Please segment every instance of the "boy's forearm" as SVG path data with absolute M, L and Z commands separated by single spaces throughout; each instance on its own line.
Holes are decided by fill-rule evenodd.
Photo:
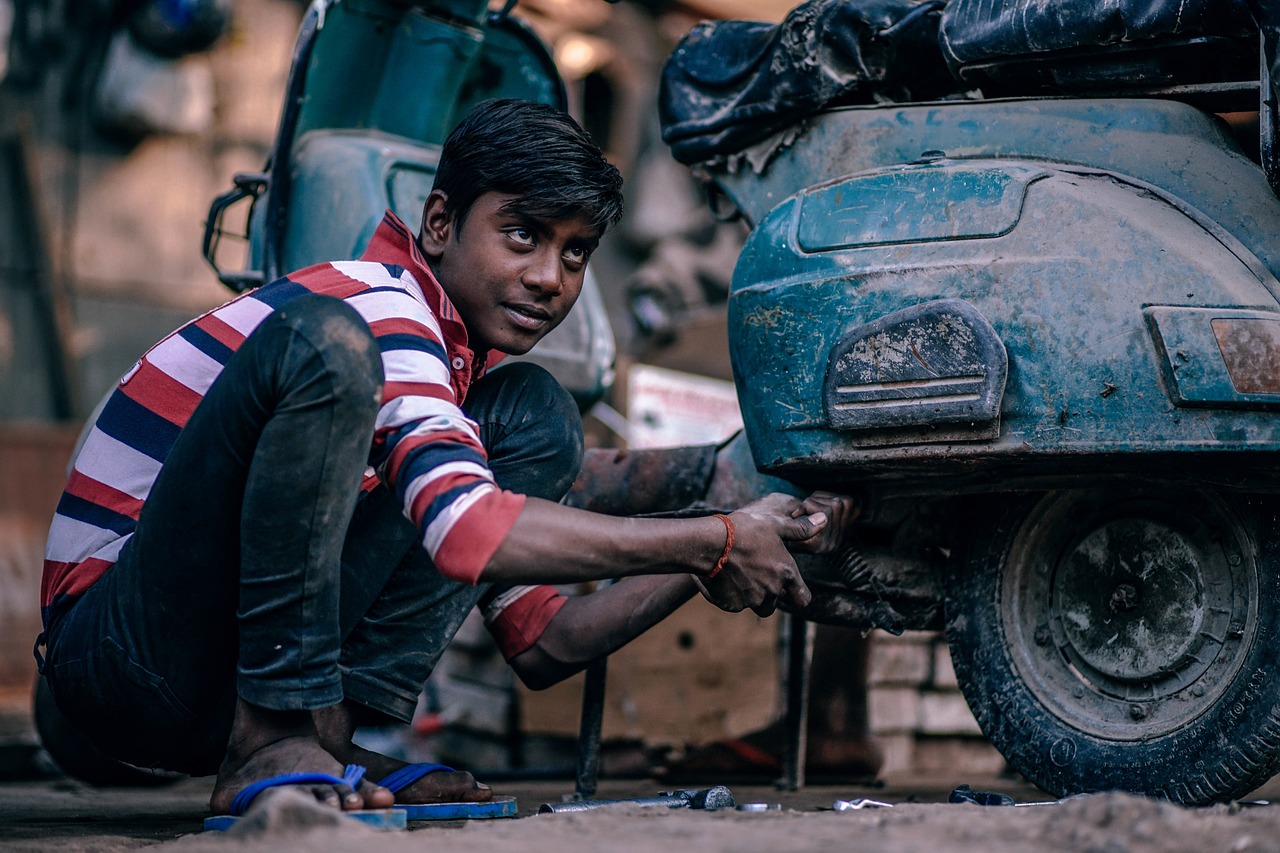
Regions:
M 690 599 L 698 589 L 689 575 L 650 575 L 629 579 L 600 589 L 587 595 L 570 598 L 552 619 L 533 646 L 511 660 L 511 664 L 524 683 L 534 689 L 546 688 L 584 669 L 591 661 L 612 653 L 656 624 Z
M 705 573 L 710 571 L 724 549 L 726 533 L 722 522 L 716 518 L 686 519 L 624 518 L 593 513 L 530 497 L 510 531 L 479 576 L 485 582 L 535 583 L 570 583 L 643 574 Z

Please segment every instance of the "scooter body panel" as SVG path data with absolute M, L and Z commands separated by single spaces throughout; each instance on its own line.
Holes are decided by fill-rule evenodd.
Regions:
M 1257 167 L 1237 152 L 1212 122 L 1192 108 L 1160 101 L 1041 101 L 838 110 L 820 116 L 803 144 L 782 153 L 761 176 L 726 176 L 724 186 L 747 213 L 761 216 L 737 264 L 730 300 L 730 342 L 747 434 L 758 465 L 801 480 L 894 481 L 906 488 L 945 479 L 950 489 L 1018 486 L 1122 472 L 1231 477 L 1235 483 L 1274 472 L 1266 457 L 1280 447 L 1274 416 L 1280 395 L 1267 376 L 1280 323 L 1272 233 L 1280 208 Z M 842 175 L 806 187 L 806 174 Z

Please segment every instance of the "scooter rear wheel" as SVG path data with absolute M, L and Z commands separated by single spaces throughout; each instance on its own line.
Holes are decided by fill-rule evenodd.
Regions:
M 957 678 L 981 728 L 1012 766 L 1036 784 L 1058 796 L 1104 790 L 1127 790 L 1194 805 L 1240 798 L 1280 770 L 1280 497 L 1231 495 L 1172 486 L 1165 488 L 1109 488 L 1013 497 L 1000 501 L 947 586 L 947 634 Z

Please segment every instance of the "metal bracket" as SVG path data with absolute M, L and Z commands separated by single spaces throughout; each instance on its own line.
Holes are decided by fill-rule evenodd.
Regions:
M 1280 154 L 1277 150 L 1277 129 L 1278 125 L 1277 98 L 1274 86 L 1273 69 L 1280 72 L 1280 59 L 1277 55 L 1276 32 L 1264 24 L 1260 29 L 1259 124 L 1260 159 L 1268 182 L 1274 192 L 1280 197 Z
M 247 270 L 238 272 L 224 271 L 218 265 L 216 260 L 218 248 L 224 236 L 248 241 L 248 233 L 226 232 L 223 227 L 223 217 L 228 209 L 246 199 L 250 199 L 250 211 L 245 223 L 251 218 L 253 206 L 265 192 L 270 182 L 268 173 L 241 173 L 233 177 L 233 188 L 217 196 L 211 204 L 206 221 L 202 247 L 202 255 L 216 273 L 220 282 L 238 293 L 262 285 L 266 276 L 261 270 Z

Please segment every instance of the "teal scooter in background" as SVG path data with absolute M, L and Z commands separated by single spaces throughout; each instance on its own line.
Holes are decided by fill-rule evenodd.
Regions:
M 416 231 L 444 139 L 459 119 L 476 103 L 494 97 L 526 98 L 566 108 L 565 87 L 546 48 L 525 24 L 511 15 L 515 1 L 492 13 L 484 0 L 315 0 L 306 12 L 295 47 L 276 141 L 263 172 L 236 175 L 233 188 L 212 202 L 202 248 L 223 283 L 238 293 L 310 264 L 358 256 L 388 208 Z M 585 410 L 603 397 L 613 382 L 615 344 L 598 285 L 590 272 L 577 308 L 527 358 L 547 366 Z M 247 206 L 248 259 L 243 268 L 230 268 L 220 247 L 231 220 Z

